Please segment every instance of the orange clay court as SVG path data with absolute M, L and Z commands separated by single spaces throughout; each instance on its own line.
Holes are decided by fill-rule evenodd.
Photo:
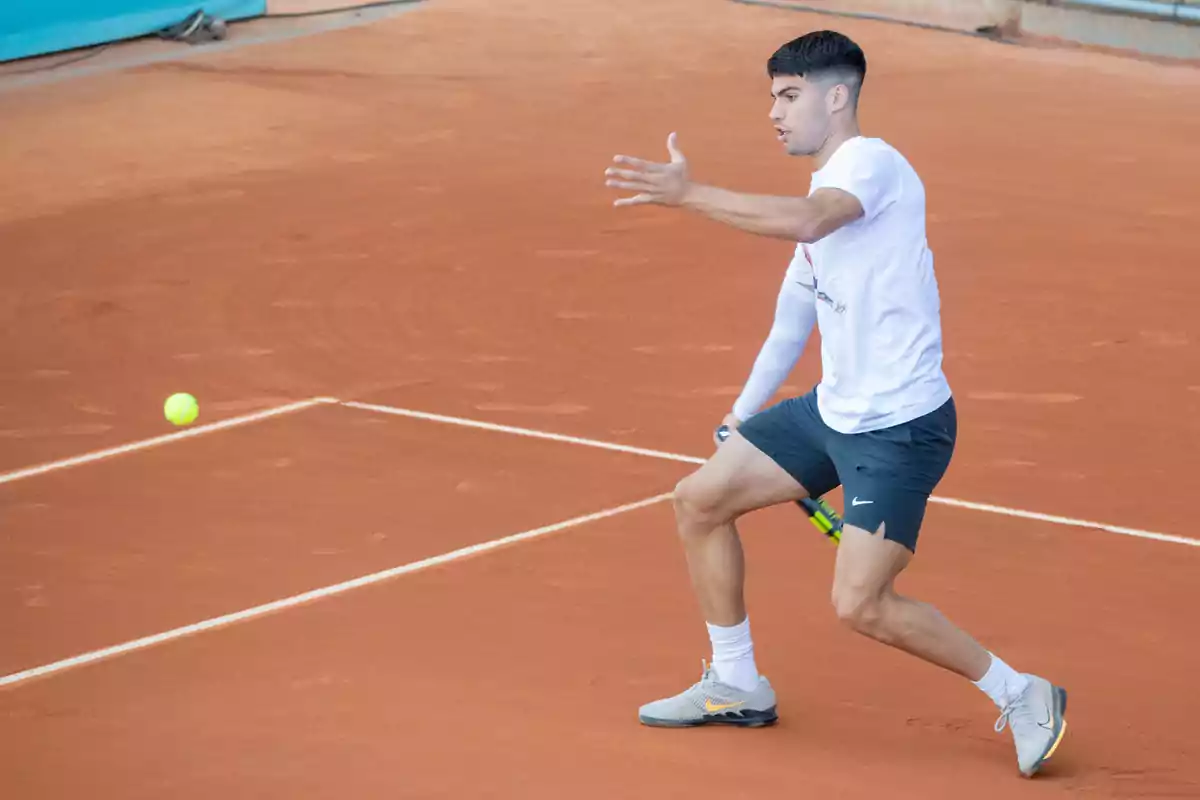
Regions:
M 440 0 L 376 24 L 92 75 L 0 94 L 0 256 L 3 260 L 0 429 L 0 796 L 17 800 L 416 798 L 1179 798 L 1200 796 L 1200 701 L 1195 693 L 1200 561 L 1193 521 L 1200 432 L 1200 239 L 1200 70 L 1102 54 L 1015 46 L 920 30 L 709 1 Z M 790 247 L 671 211 L 614 209 L 602 173 L 616 152 L 658 158 L 674 129 L 698 179 L 761 193 L 807 188 L 807 163 L 784 158 L 770 129 L 765 59 L 779 43 L 817 27 L 837 27 L 864 45 L 869 61 L 863 128 L 898 145 L 925 179 L 943 306 L 947 372 L 959 402 L 961 440 L 902 587 L 935 604 L 1016 666 L 1052 676 L 1071 690 L 1070 729 L 1057 755 L 1034 781 L 1017 776 L 1009 736 L 991 731 L 996 709 L 970 684 L 842 629 L 828 604 L 834 550 L 792 506 L 751 515 L 743 525 L 759 664 L 779 691 L 781 723 L 772 729 L 665 731 L 638 726 L 637 706 L 694 681 L 709 647 L 674 530 L 669 492 L 712 449 L 711 432 L 739 390 L 768 326 Z M 179 431 L 162 419 L 162 399 L 178 390 L 200 398 L 199 423 Z M 805 391 L 819 375 L 811 343 L 785 391 Z M 1064 518 L 1041 520 L 951 502 L 957 500 Z

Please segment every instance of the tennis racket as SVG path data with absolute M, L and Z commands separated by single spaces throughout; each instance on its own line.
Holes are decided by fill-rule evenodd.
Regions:
M 810 522 L 836 545 L 840 542 L 843 521 L 834 508 L 824 499 L 807 497 L 795 502 L 807 515 Z M 722 425 L 716 429 L 716 435 L 719 441 L 724 442 L 729 436 L 731 432 L 727 425 Z

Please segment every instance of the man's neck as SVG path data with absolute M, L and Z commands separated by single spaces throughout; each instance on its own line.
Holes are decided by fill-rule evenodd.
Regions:
M 825 166 L 833 155 L 844 143 L 861 135 L 857 122 L 852 122 L 847 125 L 834 130 L 826 141 L 814 156 L 815 167 L 818 171 Z

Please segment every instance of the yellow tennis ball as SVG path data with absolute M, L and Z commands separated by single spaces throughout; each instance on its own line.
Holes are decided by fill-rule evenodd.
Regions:
M 188 425 L 197 418 L 199 411 L 197 400 L 189 393 L 177 393 L 170 396 L 164 404 L 164 413 L 166 418 L 175 425 Z

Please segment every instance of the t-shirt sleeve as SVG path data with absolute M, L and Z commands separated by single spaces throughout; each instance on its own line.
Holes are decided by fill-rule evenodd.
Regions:
M 865 219 L 871 219 L 896 201 L 899 188 L 899 175 L 895 160 L 886 148 L 862 146 L 846 152 L 839 152 L 814 179 L 811 189 L 830 188 L 842 190 L 855 196 L 863 207 Z

